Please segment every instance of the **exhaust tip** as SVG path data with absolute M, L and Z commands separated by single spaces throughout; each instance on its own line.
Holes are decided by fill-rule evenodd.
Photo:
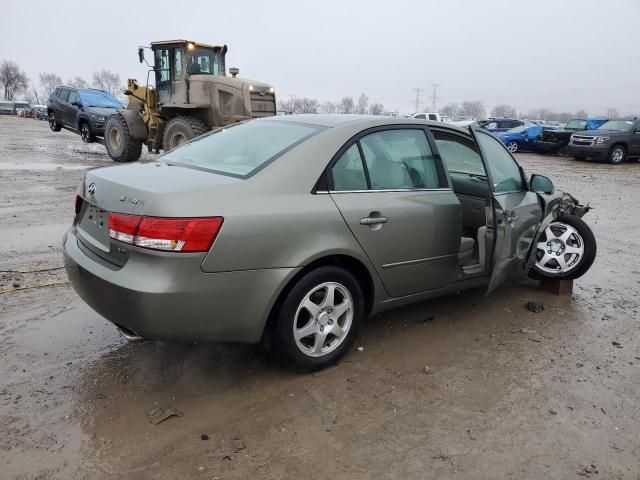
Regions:
M 139 342 L 145 340 L 145 338 L 128 329 L 121 327 L 117 327 L 119 333 L 128 341 L 133 343 L 134 342 Z

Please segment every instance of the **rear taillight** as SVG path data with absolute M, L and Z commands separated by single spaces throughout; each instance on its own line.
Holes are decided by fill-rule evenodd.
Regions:
M 197 218 L 167 218 L 147 217 L 113 213 L 108 213 L 109 237 L 130 244 L 155 250 L 182 252 L 204 252 L 209 250 L 221 228 L 223 221 L 223 217 Z
M 83 198 L 79 195 L 76 195 L 75 200 L 75 213 L 77 216 L 80 212 L 82 207 L 83 202 Z

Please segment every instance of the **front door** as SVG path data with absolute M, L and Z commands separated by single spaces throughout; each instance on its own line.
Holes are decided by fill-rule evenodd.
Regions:
M 637 123 L 632 131 L 631 140 L 630 138 L 628 156 L 640 156 L 640 123 Z
M 159 106 L 169 101 L 171 94 L 171 61 L 168 47 L 163 48 L 158 48 L 154 50 L 154 65 L 155 77 L 156 100 Z
M 501 142 L 491 135 L 478 129 L 470 128 L 480 148 L 489 179 L 493 217 L 488 223 L 489 228 L 495 229 L 495 243 L 492 259 L 492 272 L 488 290 L 490 292 L 509 279 L 522 274 L 525 270 L 527 255 L 533 242 L 536 230 L 542 218 L 542 211 L 537 194 L 529 191 L 522 171 L 514 159 Z
M 399 297 L 439 288 L 458 279 L 458 253 L 462 228 L 460 203 L 448 185 L 443 167 L 439 158 L 433 155 L 427 132 L 423 127 L 378 128 L 361 135 L 342 148 L 328 173 L 330 194 L 354 236 L 376 269 L 389 295 Z

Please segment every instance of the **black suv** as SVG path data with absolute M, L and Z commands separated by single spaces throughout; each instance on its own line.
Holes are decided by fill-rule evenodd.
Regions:
M 566 149 L 567 154 L 578 159 L 590 158 L 598 160 L 606 160 L 610 163 L 618 164 L 631 157 L 640 158 L 640 119 L 635 118 L 626 120 L 609 120 L 598 128 L 587 132 L 579 132 L 572 134 L 569 144 Z
M 103 137 L 107 118 L 118 110 L 124 107 L 117 99 L 107 92 L 95 89 L 78 89 L 62 86 L 54 91 L 49 98 L 47 106 L 48 120 L 51 130 L 57 132 L 64 128 L 80 134 L 83 141 L 89 143 L 93 142 L 96 137 Z

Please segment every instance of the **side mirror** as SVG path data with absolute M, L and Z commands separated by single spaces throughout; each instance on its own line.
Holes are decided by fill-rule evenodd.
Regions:
M 530 183 L 530 190 L 536 193 L 554 194 L 555 189 L 553 183 L 548 177 L 541 175 L 535 174 L 531 176 Z
M 144 50 L 143 46 L 138 48 L 138 52 L 139 62 L 142 63 L 143 63 L 145 59 Z

